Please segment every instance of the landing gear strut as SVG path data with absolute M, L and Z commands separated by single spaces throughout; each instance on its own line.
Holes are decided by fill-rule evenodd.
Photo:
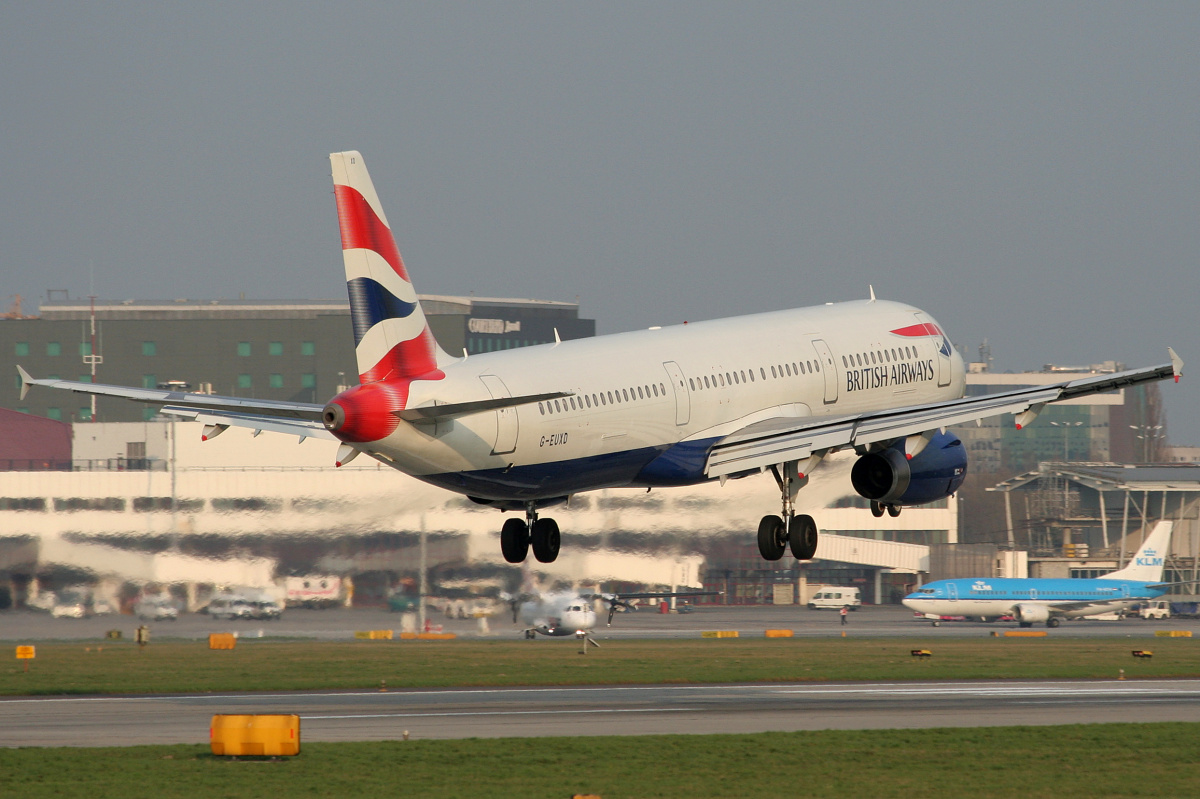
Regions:
M 798 560 L 809 560 L 815 556 L 818 540 L 818 529 L 811 515 L 794 515 L 793 503 L 799 488 L 808 480 L 797 473 L 797 464 L 785 464 L 782 475 L 777 467 L 772 466 L 771 470 L 781 490 L 783 511 L 781 516 L 769 515 L 762 518 L 759 525 L 757 540 L 760 554 L 765 560 L 775 561 L 781 559 L 788 548 Z
M 526 558 L 531 546 L 535 557 L 541 563 L 554 562 L 559 554 L 561 538 L 557 523 L 552 519 L 539 519 L 535 508 L 531 503 L 526 510 L 526 520 L 511 518 L 505 521 L 501 531 L 501 549 L 505 560 L 510 563 L 522 563 Z

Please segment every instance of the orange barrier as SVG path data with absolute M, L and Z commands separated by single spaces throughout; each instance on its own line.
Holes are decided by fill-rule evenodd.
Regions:
M 1188 630 L 1158 630 L 1154 632 L 1156 637 L 1185 637 L 1189 638 L 1192 637 L 1192 631 Z
M 234 650 L 237 638 L 233 633 L 214 633 L 209 635 L 209 647 L 213 650 Z
M 794 633 L 791 629 L 769 629 L 765 631 L 765 637 L 770 638 L 789 638 L 793 637 Z
M 371 630 L 369 631 L 355 631 L 355 639 L 374 640 L 393 640 L 393 630 Z
M 1003 633 L 1004 637 L 1047 637 L 1047 631 L 1019 630 L 1010 630 Z
M 296 715 L 273 714 L 253 715 L 222 715 L 213 715 L 210 730 L 211 751 L 215 755 L 238 756 L 291 756 L 300 753 L 300 717 Z
M 724 631 L 705 631 L 701 632 L 701 638 L 735 638 L 739 637 L 738 631 L 722 630 Z

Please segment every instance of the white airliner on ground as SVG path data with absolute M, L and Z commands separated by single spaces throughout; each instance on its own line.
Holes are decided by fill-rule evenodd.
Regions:
M 1125 568 L 1097 578 L 965 578 L 934 581 L 925 585 L 902 600 L 903 604 L 918 612 L 933 616 L 964 616 L 986 621 L 1011 614 L 1025 628 L 1038 621 L 1057 628 L 1062 618 L 1079 618 L 1116 612 L 1166 593 L 1168 585 L 1161 583 L 1166 554 L 1170 552 L 1171 521 L 1160 521 Z
M 562 636 L 583 635 L 595 628 L 597 617 L 593 604 L 598 598 L 608 606 L 608 622 L 610 626 L 617 610 L 631 610 L 635 608 L 631 600 L 644 599 L 711 596 L 714 592 L 586 593 L 572 591 L 543 593 L 534 591 L 508 600 L 513 608 L 514 621 L 519 621 L 524 624 L 526 637 L 531 638 L 538 634 L 555 637 Z
M 812 516 L 794 513 L 798 491 L 827 453 L 851 448 L 858 454 L 851 480 L 877 516 L 945 498 L 956 491 L 967 473 L 967 456 L 959 440 L 945 427 L 1012 412 L 1019 426 L 1028 425 L 1046 404 L 1182 374 L 1182 362 L 1172 350 L 1166 365 L 964 399 L 963 363 L 937 321 L 915 306 L 871 298 L 461 357 L 444 353 L 433 338 L 360 153 L 349 151 L 330 155 L 361 383 L 319 405 L 31 378 L 22 368 L 23 392 L 32 384 L 163 405 L 162 412 L 203 421 L 207 438 L 233 426 L 339 439 L 338 466 L 364 452 L 389 466 L 502 511 L 524 511 L 524 518 L 509 518 L 501 528 L 501 552 L 510 563 L 523 562 L 531 546 L 537 561 L 554 562 L 560 547 L 559 527 L 538 511 L 564 502 L 575 493 L 603 488 L 680 486 L 770 472 L 780 488 L 782 513 L 763 516 L 758 527 L 758 548 L 765 559 L 814 557 L 819 536 Z

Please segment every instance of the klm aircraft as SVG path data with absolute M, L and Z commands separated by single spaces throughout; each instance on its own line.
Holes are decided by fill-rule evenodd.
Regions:
M 938 616 L 964 616 L 990 621 L 1011 614 L 1024 628 L 1043 621 L 1049 627 L 1058 627 L 1062 618 L 1078 618 L 1114 612 L 1163 595 L 1169 585 L 1161 582 L 1165 556 L 1169 551 L 1172 522 L 1164 521 L 1158 523 L 1126 568 L 1093 579 L 1071 578 L 1001 578 L 940 580 L 929 583 L 903 599 L 903 604 L 918 612 Z

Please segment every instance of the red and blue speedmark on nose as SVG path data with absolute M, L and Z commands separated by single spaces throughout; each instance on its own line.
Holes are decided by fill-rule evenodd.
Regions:
M 906 385 L 918 382 L 930 381 L 936 379 L 936 367 L 932 359 L 918 359 L 904 358 L 894 361 L 859 365 L 855 366 L 854 356 L 849 356 L 853 363 L 846 371 L 846 390 L 850 392 Z M 949 340 L 936 324 L 928 323 L 918 323 L 910 326 L 889 331 L 894 335 L 910 339 L 925 338 L 935 338 L 939 353 L 948 358 L 951 352 Z

